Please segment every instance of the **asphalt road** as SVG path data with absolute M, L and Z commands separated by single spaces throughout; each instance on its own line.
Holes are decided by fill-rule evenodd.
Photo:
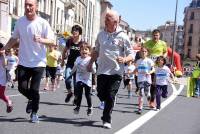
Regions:
M 146 102 L 145 102 L 143 115 L 139 115 L 134 112 L 137 110 L 137 97 L 138 96 L 134 95 L 129 99 L 127 95 L 127 90 L 120 88 L 118 95 L 118 99 L 112 114 L 112 129 L 108 129 L 102 128 L 102 123 L 100 118 L 102 114 L 102 110 L 98 108 L 99 104 L 99 100 L 96 96 L 92 96 L 92 98 L 94 109 L 92 116 L 88 117 L 86 112 L 87 106 L 85 97 L 83 97 L 82 106 L 78 115 L 73 114 L 73 110 L 74 106 L 72 104 L 72 100 L 68 105 L 64 101 L 65 97 L 64 82 L 62 82 L 61 87 L 55 92 L 50 91 L 46 92 L 42 90 L 44 86 L 42 83 L 41 88 L 41 96 L 40 109 L 38 113 L 40 118 L 40 123 L 32 123 L 29 121 L 30 115 L 26 114 L 25 110 L 27 101 L 24 97 L 20 95 L 16 88 L 12 89 L 8 88 L 7 93 L 10 96 L 14 103 L 14 109 L 12 113 L 8 114 L 5 112 L 6 106 L 1 100 L 0 103 L 1 107 L 0 112 L 0 134 L 68 134 L 107 134 L 120 133 L 120 130 L 124 128 L 125 132 L 123 133 L 144 134 L 200 134 L 200 109 L 199 102 L 200 104 L 200 99 L 194 98 L 188 98 L 185 96 L 186 92 L 186 88 L 185 86 L 177 97 L 173 93 L 172 87 L 169 85 L 169 95 L 168 99 L 173 95 L 175 99 L 160 111 L 155 111 L 148 108 Z M 126 131 L 126 126 L 131 123 L 140 124 L 141 122 L 137 120 L 139 120 L 144 117 L 145 122 L 135 130 Z M 151 112 L 155 115 L 147 120 L 149 114 Z M 180 85 L 175 85 L 177 91 L 180 87 Z M 163 101 L 168 101 L 164 99 L 163 99 Z

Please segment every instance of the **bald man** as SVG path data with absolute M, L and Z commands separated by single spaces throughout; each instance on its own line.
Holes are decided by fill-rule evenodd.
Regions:
M 41 80 L 43 72 L 46 66 L 46 45 L 50 45 L 53 44 L 54 40 L 54 34 L 48 22 L 40 17 L 38 17 L 36 13 L 38 6 L 37 0 L 25 0 L 25 15 L 17 20 L 14 31 L 12 36 L 6 45 L 3 49 L 5 50 L 11 48 L 17 41 L 19 38 L 19 54 L 18 77 L 18 88 L 19 92 L 25 96 L 28 100 L 28 105 L 27 103 L 26 111 L 27 113 L 31 113 L 31 121 L 35 123 L 39 122 L 39 119 L 37 114 L 39 107 L 39 98 L 40 100 L 39 89 Z
M 124 70 L 124 64 L 129 61 L 134 59 L 133 51 L 132 51 L 130 42 L 128 37 L 120 28 L 118 24 L 119 24 L 119 16 L 116 11 L 111 10 L 106 13 L 105 18 L 105 29 L 101 32 L 98 35 L 95 45 L 95 49 L 92 54 L 92 58 L 88 66 L 89 72 L 91 69 L 91 65 L 92 67 L 93 62 L 97 60 L 98 67 L 97 72 L 97 90 L 100 101 L 104 101 L 105 105 L 103 113 L 103 115 L 101 118 L 103 123 L 103 127 L 106 128 L 111 128 L 111 116 L 112 110 L 114 106 L 115 98 L 121 83 L 122 77 Z

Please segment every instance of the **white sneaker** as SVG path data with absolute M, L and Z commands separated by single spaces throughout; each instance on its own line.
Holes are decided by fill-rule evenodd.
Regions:
M 31 116 L 31 122 L 34 123 L 39 123 L 39 118 L 37 114 L 36 113 L 32 113 Z
M 111 129 L 111 123 L 105 122 L 103 120 L 103 127 L 109 129 Z
M 105 105 L 104 104 L 103 100 L 100 104 L 99 108 L 103 110 Z

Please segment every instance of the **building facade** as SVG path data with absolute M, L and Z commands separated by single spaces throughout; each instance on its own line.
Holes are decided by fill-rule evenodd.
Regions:
M 196 59 L 196 54 L 200 53 L 200 0 L 192 0 L 192 1 L 188 7 L 186 7 L 184 13 L 185 13 L 184 24 L 184 57 L 187 58 Z
M 8 12 L 8 0 L 0 0 L 0 42 L 5 44 L 8 40 L 9 36 L 8 32 L 9 32 L 8 28 L 10 27 L 7 26 L 9 22 L 9 20 L 7 16 L 9 15 Z
M 92 44 L 92 40 L 93 28 L 94 14 L 95 1 L 93 0 L 88 0 L 87 2 L 86 17 L 85 33 L 84 40 L 85 38 L 85 42 L 86 41 L 91 44 Z
M 74 3 L 75 0 L 38 0 L 38 12 L 37 10 L 38 15 L 47 20 L 50 24 L 55 33 L 61 33 L 71 28 L 74 23 L 74 13 L 75 9 L 72 9 L 76 6 Z M 11 34 L 14 29 L 15 22 L 16 22 L 18 18 L 24 15 L 24 0 L 1 0 L 0 3 L 0 30 L 4 32 L 9 35 L 11 35 Z
M 161 39 L 167 43 L 169 47 L 172 47 L 173 42 L 174 28 L 174 22 L 170 21 L 168 21 L 164 24 L 166 25 L 159 26 L 158 29 L 160 30 L 161 34 Z
M 184 58 L 184 53 L 183 55 L 184 47 L 184 42 L 183 44 L 184 40 L 183 35 L 184 37 L 183 26 L 181 25 L 179 25 L 176 32 L 177 33 L 176 36 L 175 51 L 180 54 L 181 58 Z
M 93 46 L 95 46 L 95 42 L 98 34 L 100 31 L 100 22 L 101 18 L 100 20 L 101 12 L 101 7 L 100 0 L 95 0 L 95 1 L 94 5 L 90 4 L 89 5 L 94 8 L 93 11 L 93 17 L 92 18 L 94 19 L 87 19 L 91 21 L 90 23 L 87 23 L 92 25 L 92 28 L 89 27 L 89 26 L 85 29 L 88 29 L 86 33 L 89 33 L 85 35 L 87 36 L 85 37 L 89 37 L 89 38 L 88 42 Z M 89 13 L 89 16 L 92 15 L 92 14 Z M 91 17 L 87 17 L 90 18 L 91 18 Z M 88 11 L 90 11 L 89 9 Z
M 105 25 L 105 16 L 108 10 L 109 10 L 114 6 L 111 4 L 112 3 L 108 1 L 110 0 L 101 0 L 101 11 L 100 24 L 100 28 L 101 30 L 104 29 Z
M 82 35 L 83 39 L 93 46 L 95 45 L 95 42 L 98 32 L 104 28 L 104 20 L 106 12 L 112 8 L 112 4 L 107 0 L 37 0 L 38 2 L 38 9 L 37 14 L 48 21 L 54 32 L 57 35 L 63 34 L 65 32 L 71 32 L 71 29 L 73 25 L 79 25 L 83 28 L 83 32 Z M 24 8 L 25 0 L 0 0 L 0 38 L 1 43 L 4 37 L 8 39 L 10 38 L 11 34 L 14 29 L 15 23 L 19 17 L 23 16 L 25 11 L 24 12 Z M 135 30 L 129 28 L 129 24 L 124 21 L 124 23 L 121 23 L 122 26 L 127 33 L 128 35 L 129 33 L 132 37 L 132 33 L 130 34 L 130 30 L 132 32 Z M 3 42 L 6 44 L 7 40 Z
M 184 55 L 183 52 L 184 48 L 183 41 L 183 26 L 179 25 L 178 27 L 176 24 L 176 27 L 173 21 L 168 21 L 164 24 L 166 25 L 160 26 L 158 28 L 161 32 L 161 40 L 165 41 L 167 43 L 168 47 L 173 48 L 173 38 L 174 38 L 175 41 L 174 42 L 175 42 L 174 47 L 174 51 L 176 51 L 183 59 Z M 174 26 L 175 28 L 175 38 L 172 36 L 174 36 Z
M 83 31 L 82 35 L 83 35 L 84 38 L 85 34 L 86 20 L 87 13 L 86 15 L 87 9 L 87 4 L 88 0 L 77 0 L 75 1 L 75 5 L 76 5 L 74 9 L 75 9 L 74 12 L 75 10 L 74 25 L 78 25 L 82 27 Z

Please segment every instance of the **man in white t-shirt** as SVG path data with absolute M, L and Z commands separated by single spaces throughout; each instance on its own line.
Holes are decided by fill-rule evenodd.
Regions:
M 36 12 L 38 7 L 38 5 L 37 0 L 25 0 L 25 16 L 22 17 L 17 20 L 14 31 L 12 36 L 4 48 L 4 50 L 8 50 L 7 49 L 12 47 L 17 41 L 19 38 L 19 54 L 18 77 L 18 89 L 20 93 L 21 93 L 29 100 L 27 105 L 26 110 L 27 113 L 31 113 L 31 121 L 35 123 L 39 122 L 39 121 L 37 113 L 39 108 L 39 98 L 40 100 L 39 90 L 41 79 L 44 69 L 46 66 L 46 45 L 50 45 L 53 44 L 54 36 L 54 34 L 48 22 L 42 18 L 37 16 Z

